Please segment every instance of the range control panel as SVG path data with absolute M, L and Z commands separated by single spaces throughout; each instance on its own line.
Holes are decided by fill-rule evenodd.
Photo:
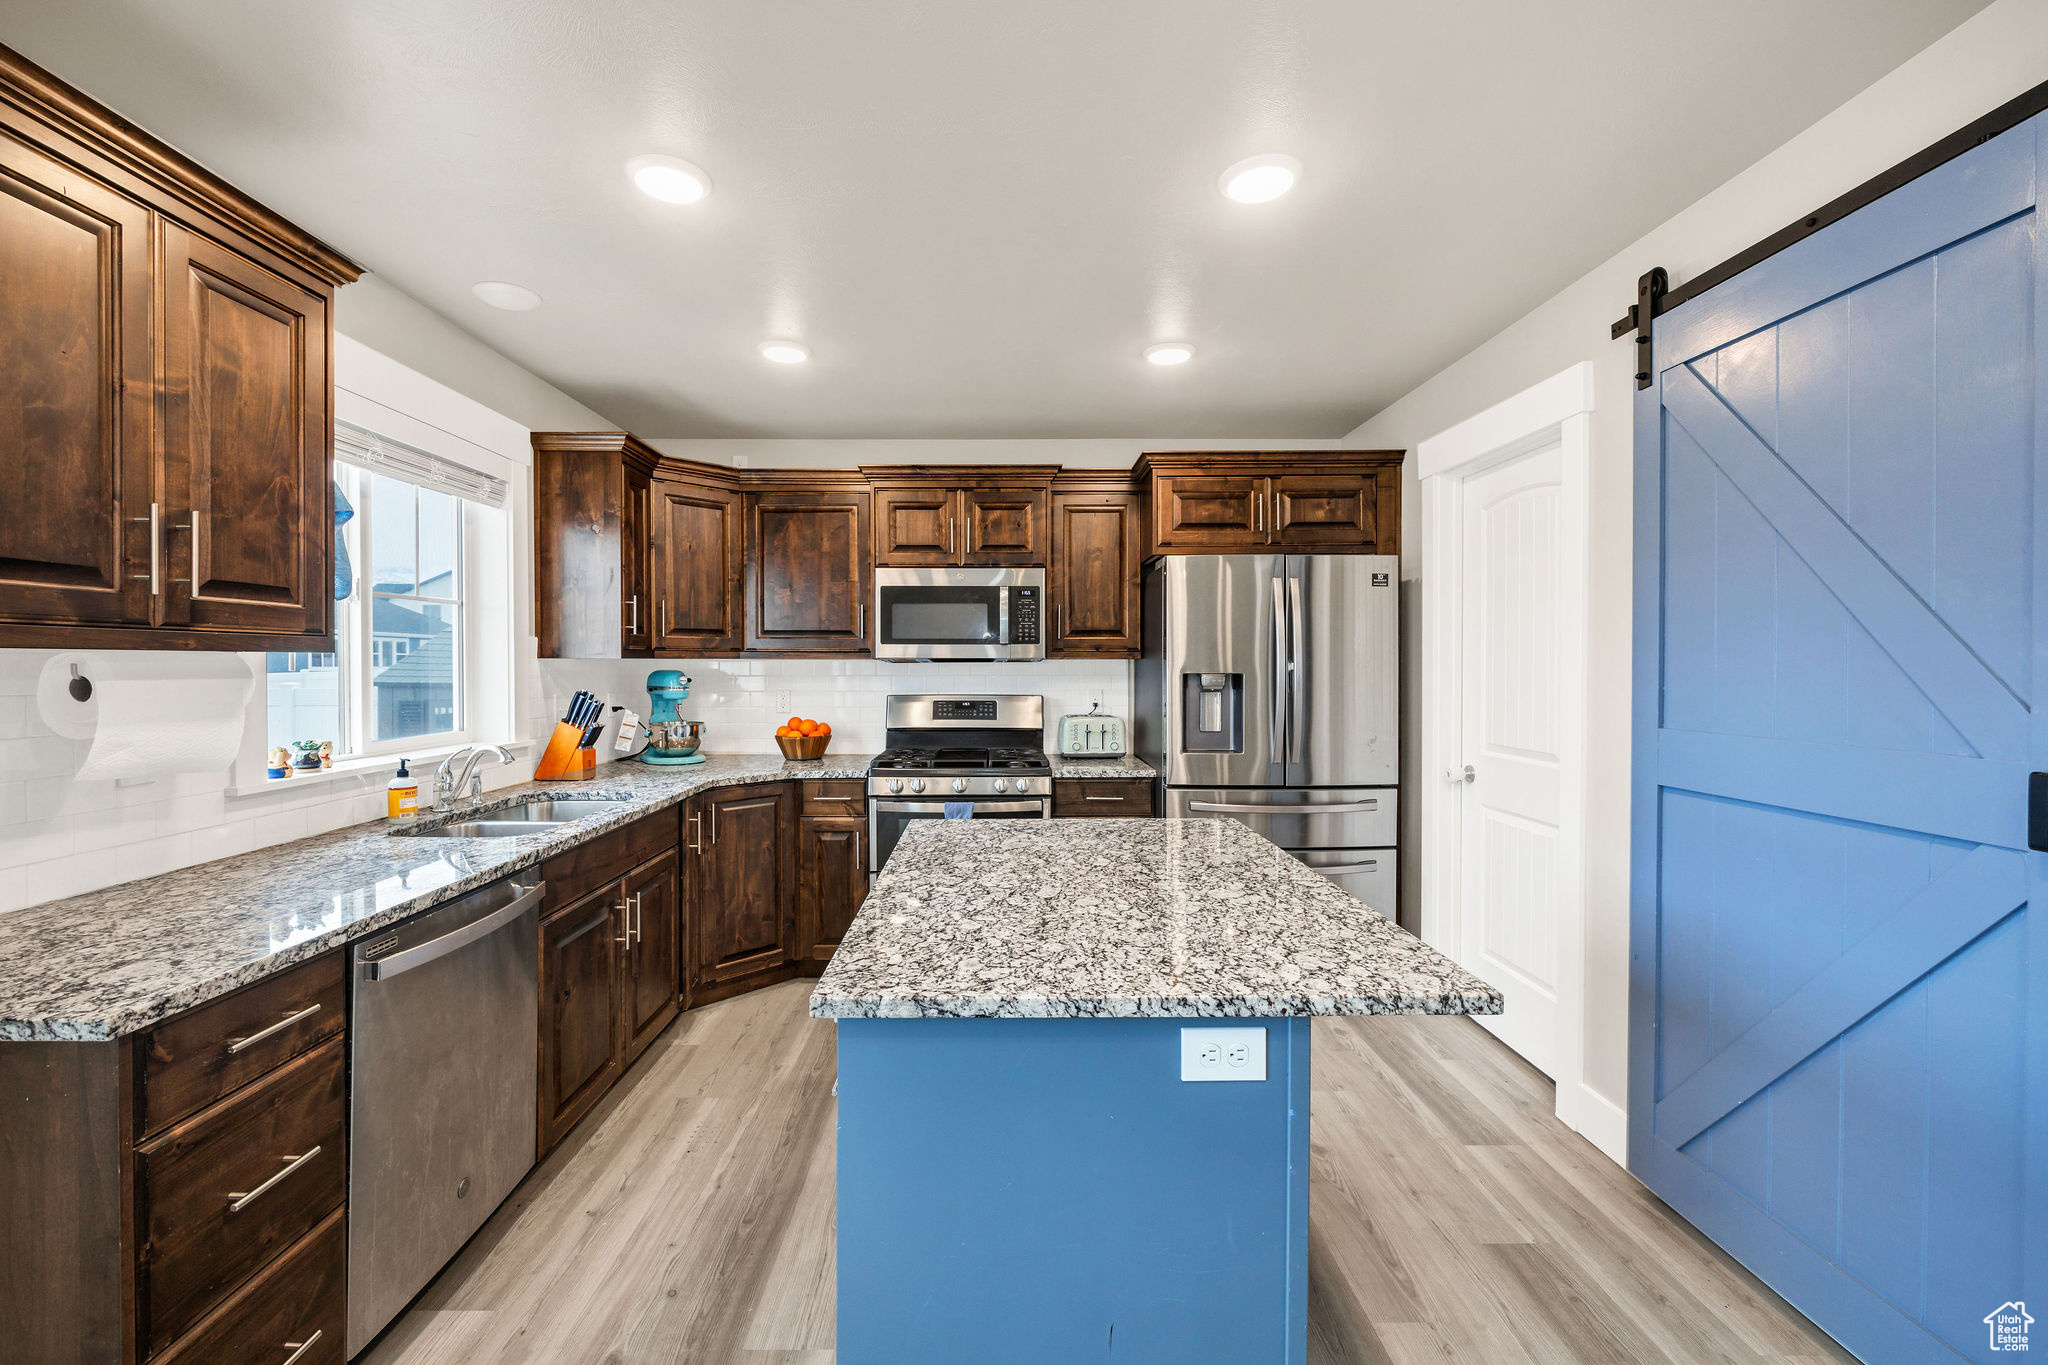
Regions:
M 997 719 L 997 702 L 993 697 L 970 699 L 934 699 L 931 703 L 931 716 L 933 720 L 982 720 L 993 721 Z

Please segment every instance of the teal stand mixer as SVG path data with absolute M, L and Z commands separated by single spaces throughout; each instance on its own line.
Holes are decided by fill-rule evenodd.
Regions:
M 683 765 L 704 763 L 707 758 L 699 752 L 704 726 L 702 722 L 681 719 L 678 712 L 678 703 L 688 697 L 691 680 L 678 670 L 660 669 L 649 673 L 646 684 L 651 704 L 646 726 L 647 744 L 638 757 L 643 762 L 655 765 Z

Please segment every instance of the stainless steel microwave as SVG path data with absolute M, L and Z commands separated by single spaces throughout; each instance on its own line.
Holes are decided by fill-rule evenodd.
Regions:
M 1043 568 L 879 568 L 875 568 L 874 657 L 901 660 L 942 660 L 1033 661 L 1045 658 L 1042 624 L 1046 574 Z

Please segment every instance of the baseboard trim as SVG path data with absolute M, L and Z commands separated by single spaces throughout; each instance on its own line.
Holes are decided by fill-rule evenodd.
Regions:
M 1626 1109 L 1580 1082 L 1570 1086 L 1560 1086 L 1557 1091 L 1556 1116 L 1565 1125 L 1588 1139 L 1593 1145 L 1617 1164 L 1627 1168 L 1628 1129 Z

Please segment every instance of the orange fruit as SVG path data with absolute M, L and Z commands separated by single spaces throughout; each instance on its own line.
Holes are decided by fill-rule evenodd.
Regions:
M 807 737 L 813 735 L 816 730 L 816 723 L 807 719 L 799 725 L 798 730 L 800 734 Z
M 816 727 L 815 734 L 822 736 L 828 736 L 832 733 L 829 724 L 824 722 L 819 722 Z
M 797 730 L 803 722 L 801 717 L 791 716 L 785 723 L 788 728 L 793 731 Z
M 780 738 L 789 737 L 792 732 L 786 724 L 782 726 L 778 726 L 775 732 L 776 737 Z

